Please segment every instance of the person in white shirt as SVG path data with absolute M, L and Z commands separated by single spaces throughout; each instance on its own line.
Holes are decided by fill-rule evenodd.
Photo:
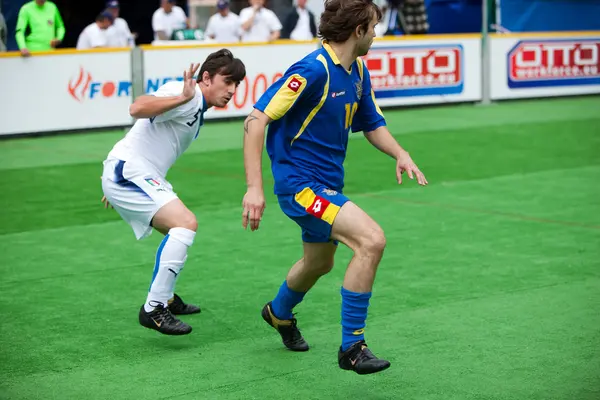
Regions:
M 113 15 L 106 10 L 97 16 L 96 21 L 86 27 L 79 36 L 76 47 L 78 50 L 82 50 L 101 47 L 109 47 L 109 37 L 107 31 L 109 27 L 113 24 Z
M 241 10 L 240 15 L 240 19 L 242 31 L 241 42 L 264 42 L 276 40 L 280 37 L 280 33 L 282 26 L 279 20 L 273 11 L 264 7 L 265 0 L 248 0 L 251 6 Z
M 300 40 L 311 40 L 317 36 L 317 29 L 314 14 L 306 8 L 307 0 L 295 0 L 296 8 L 291 11 L 284 20 L 281 37 L 285 39 Z
M 172 35 L 173 31 L 180 29 L 184 29 L 189 26 L 187 18 L 182 8 L 175 5 L 175 0 L 161 0 L 161 7 L 154 12 L 152 20 L 152 25 L 155 36 L 155 40 L 170 40 Z
M 191 332 L 192 327 L 173 316 L 201 312 L 197 306 L 186 304 L 174 291 L 176 278 L 184 267 L 188 249 L 193 244 L 198 224 L 195 216 L 181 201 L 166 178 L 168 170 L 197 137 L 204 122 L 204 113 L 212 106 L 223 107 L 231 100 L 239 84 L 246 75 L 244 64 L 227 49 L 222 49 L 209 55 L 201 67 L 197 63 L 184 72 L 182 81 L 172 81 L 163 85 L 154 94 L 139 96 L 129 108 L 131 116 L 137 119 L 133 127 L 112 149 L 104 162 L 102 178 L 103 202 L 106 209 L 111 205 L 132 228 L 138 240 L 150 235 L 154 229 L 166 236 L 158 248 L 152 281 L 145 303 L 139 311 L 139 321 L 141 325 L 168 335 L 183 335 Z M 194 77 L 199 68 L 198 78 Z
M 120 7 L 118 0 L 113 0 L 106 3 L 106 10 L 110 12 L 113 15 L 114 21 L 112 26 L 108 28 L 109 43 L 111 47 L 133 47 L 135 43 L 134 36 L 131 32 L 128 24 L 124 19 L 119 17 Z
M 240 39 L 240 20 L 239 16 L 229 10 L 229 0 L 219 0 L 217 3 L 218 12 L 211 16 L 208 21 L 205 33 L 205 35 L 217 42 L 226 43 L 238 42 Z

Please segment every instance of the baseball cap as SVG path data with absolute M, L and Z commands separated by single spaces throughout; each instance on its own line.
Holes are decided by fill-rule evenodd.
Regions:
M 229 1 L 227 0 L 218 0 L 217 4 L 217 8 L 221 10 L 225 9 L 225 8 L 229 7 Z
M 112 13 L 107 10 L 105 10 L 99 15 L 102 17 L 108 19 L 112 22 L 114 22 L 114 18 Z
M 113 0 L 111 1 L 107 1 L 106 4 L 106 8 L 119 8 L 119 2 L 117 0 Z

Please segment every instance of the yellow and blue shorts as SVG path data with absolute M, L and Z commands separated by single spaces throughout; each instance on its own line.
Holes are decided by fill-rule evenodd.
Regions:
M 341 193 L 326 187 L 320 184 L 312 184 L 305 187 L 296 194 L 287 195 L 278 195 L 278 199 L 281 209 L 288 217 L 296 222 L 302 228 L 302 241 L 309 243 L 326 243 L 331 241 L 331 236 L 332 226 L 337 215 L 340 209 L 349 199 Z

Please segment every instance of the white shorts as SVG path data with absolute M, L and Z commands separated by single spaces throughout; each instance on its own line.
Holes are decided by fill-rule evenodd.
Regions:
M 138 240 L 149 236 L 152 232 L 151 221 L 158 210 L 167 203 L 178 198 L 170 183 L 163 178 L 151 164 L 142 160 L 124 161 L 114 158 L 108 158 L 104 163 L 104 167 L 102 179 L 102 187 L 104 194 L 110 203 L 119 214 L 132 228 Z

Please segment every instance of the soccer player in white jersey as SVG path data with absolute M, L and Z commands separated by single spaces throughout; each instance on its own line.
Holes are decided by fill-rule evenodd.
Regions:
M 177 319 L 173 314 L 188 314 L 200 312 L 198 307 L 185 303 L 174 293 L 175 281 L 184 266 L 188 249 L 193 243 L 197 228 L 197 218 L 182 202 L 166 179 L 167 171 L 197 137 L 203 124 L 205 111 L 213 106 L 222 107 L 229 102 L 246 73 L 244 64 L 227 49 L 223 49 L 209 55 L 201 67 L 197 79 L 193 77 L 199 69 L 199 64 L 192 65 L 183 75 L 183 81 L 172 81 L 161 86 L 154 94 L 141 96 L 129 107 L 130 115 L 138 119 L 126 136 L 115 145 L 104 162 L 104 168 L 102 177 L 103 201 L 106 208 L 110 204 L 132 228 L 138 240 L 150 235 L 154 228 L 165 236 L 157 251 L 153 275 L 145 304 L 140 308 L 139 321 L 141 325 L 168 335 L 183 335 L 191 332 L 191 326 Z

